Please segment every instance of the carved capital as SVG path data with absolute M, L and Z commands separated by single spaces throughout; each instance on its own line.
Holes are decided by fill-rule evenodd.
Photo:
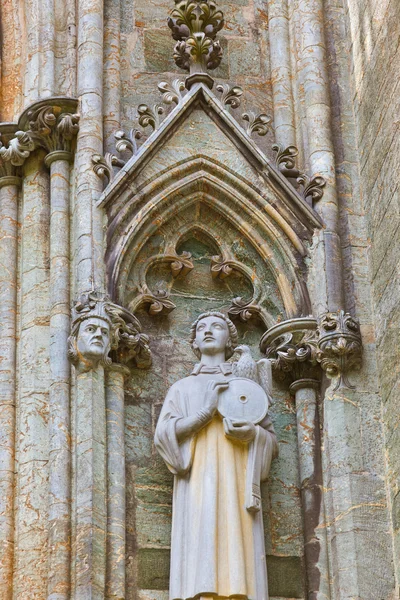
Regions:
M 140 323 L 134 315 L 124 308 L 110 301 L 109 297 L 94 291 L 80 297 L 73 307 L 71 334 L 68 341 L 70 360 L 79 370 L 83 371 L 95 368 L 101 363 L 105 367 L 110 367 L 114 364 L 129 366 L 134 365 L 142 369 L 151 365 L 151 355 L 148 343 L 148 336 L 142 333 Z
M 350 369 L 360 364 L 362 353 L 362 344 L 359 323 L 349 314 L 340 310 L 333 313 L 328 313 L 317 319 L 310 317 L 305 317 L 287 320 L 276 325 L 269 329 L 262 338 L 260 344 L 261 351 L 272 360 L 273 373 L 278 379 L 287 380 L 293 384 L 302 380 L 319 380 L 323 369 L 329 378 L 339 378 L 335 390 L 342 387 L 353 388 L 348 382 L 347 373 Z
M 349 314 L 340 309 L 339 311 L 322 315 L 318 321 L 319 336 L 318 345 L 318 360 L 329 378 L 339 378 L 335 390 L 342 387 L 354 389 L 347 379 L 347 373 L 351 368 L 360 366 L 362 355 L 362 342 L 359 322 Z
M 318 363 L 318 339 L 317 320 L 312 317 L 303 317 L 282 322 L 270 328 L 263 336 L 260 343 L 261 350 L 272 362 L 273 373 L 279 380 L 286 380 L 292 384 L 305 380 L 314 381 L 320 379 L 320 369 Z
M 219 66 L 222 56 L 222 50 L 219 43 L 215 38 L 224 25 L 223 13 L 216 8 L 216 4 L 211 0 L 175 0 L 175 7 L 168 20 L 168 25 L 171 30 L 173 39 L 177 41 L 174 50 L 174 59 L 178 67 L 190 72 L 190 77 L 185 81 L 188 88 L 197 81 L 203 81 L 212 88 L 213 80 L 207 73 L 208 69 L 213 70 Z
M 48 153 L 65 152 L 70 158 L 73 148 L 74 140 L 79 128 L 79 116 L 76 112 L 78 100 L 70 98 L 49 98 L 44 101 L 39 101 L 23 112 L 17 126 L 14 126 L 13 136 L 5 135 L 0 125 L 0 131 L 2 135 L 0 145 L 0 172 L 10 171 L 15 167 L 20 167 L 33 151 L 37 148 L 42 148 Z

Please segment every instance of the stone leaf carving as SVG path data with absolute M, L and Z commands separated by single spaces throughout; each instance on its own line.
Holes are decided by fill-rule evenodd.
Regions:
M 260 349 L 271 361 L 274 374 L 279 380 L 289 379 L 290 383 L 301 380 L 308 379 L 318 380 L 320 376 L 320 369 L 318 363 L 318 341 L 317 320 L 311 317 L 304 317 L 296 319 L 292 319 L 279 323 L 268 330 L 260 340 Z
M 156 104 L 151 108 L 145 104 L 141 104 L 138 108 L 138 114 L 139 116 L 138 121 L 140 126 L 144 128 L 151 126 L 153 130 L 157 129 L 160 124 L 160 116 L 164 115 L 165 109 L 160 104 Z
M 14 166 L 22 166 L 24 162 L 35 148 L 35 144 L 28 132 L 17 131 L 14 138 L 10 140 L 7 147 L 0 145 L 0 156 L 3 162 L 10 162 Z
M 68 353 L 71 361 L 79 370 L 89 370 L 96 367 L 100 363 L 105 367 L 110 366 L 114 361 L 127 365 L 134 363 L 138 367 L 143 368 L 151 364 L 151 355 L 148 343 L 148 337 L 142 333 L 140 324 L 137 318 L 127 310 L 110 301 L 108 297 L 98 292 L 94 291 L 80 297 L 73 307 L 71 333 L 68 342 Z
M 276 165 L 280 171 L 287 177 L 291 177 L 296 178 L 300 175 L 300 171 L 297 167 L 296 160 L 297 155 L 298 157 L 298 150 L 295 146 L 291 146 L 285 147 L 277 144 L 273 144 L 272 148 L 276 153 L 276 157 L 275 161 Z
M 249 112 L 242 115 L 242 119 L 248 123 L 246 127 L 246 132 L 250 137 L 253 133 L 257 133 L 260 136 L 265 136 L 269 132 L 271 128 L 270 126 L 272 119 L 271 117 L 267 115 L 262 113 L 257 115 L 253 112 Z
M 329 378 L 338 378 L 337 386 L 333 389 L 344 388 L 355 389 L 350 384 L 347 378 L 347 370 L 360 365 L 362 354 L 362 343 L 359 324 L 357 320 L 342 310 L 336 312 L 323 315 L 318 321 L 312 317 L 303 317 L 282 322 L 269 329 L 261 339 L 260 348 L 265 355 L 273 360 L 272 364 L 275 376 L 282 378 L 289 376 L 293 382 L 302 379 L 320 379 L 320 371 L 321 366 Z
M 297 179 L 297 181 L 302 187 L 302 195 L 305 200 L 311 196 L 312 202 L 313 203 L 321 199 L 323 195 L 323 189 L 326 185 L 326 181 L 321 175 L 316 175 L 311 178 L 305 174 L 301 174 Z
M 217 91 L 222 92 L 221 101 L 224 106 L 230 107 L 234 109 L 239 107 L 241 103 L 241 96 L 243 95 L 243 91 L 241 87 L 237 86 L 230 86 L 229 84 L 223 83 L 216 86 Z
M 185 82 L 177 77 L 171 84 L 167 82 L 161 82 L 157 85 L 159 90 L 162 95 L 162 102 L 168 105 L 174 104 L 178 105 L 184 96 Z
M 233 266 L 231 265 L 232 261 L 226 260 L 221 256 L 216 255 L 211 257 L 211 270 L 212 278 L 216 279 L 217 278 L 223 280 L 231 274 L 233 270 Z
M 129 151 L 133 155 L 137 154 L 138 148 L 138 141 L 143 137 L 143 133 L 137 129 L 132 128 L 127 135 L 123 130 L 119 130 L 113 135 L 116 140 L 116 149 L 118 152 L 123 154 L 124 152 Z
M 28 112 L 29 126 L 28 134 L 37 146 L 43 147 L 48 153 L 59 150 L 71 152 L 71 142 L 76 135 L 79 129 L 79 115 L 62 112 L 62 106 L 45 105 L 32 110 Z
M 256 316 L 262 318 L 261 313 L 261 307 L 257 304 L 253 303 L 253 300 L 247 301 L 240 297 L 237 297 L 232 300 L 232 303 L 228 310 L 228 315 L 232 318 L 240 318 L 240 321 L 247 322 Z
M 107 152 L 103 157 L 99 153 L 92 156 L 93 171 L 95 172 L 98 177 L 109 182 L 113 181 L 114 177 L 114 167 L 118 167 L 121 168 L 126 163 L 111 153 Z
M 181 255 L 165 255 L 165 260 L 170 261 L 171 271 L 174 278 L 178 277 L 179 275 L 184 276 L 192 270 L 194 266 L 191 260 L 191 252 L 183 251 Z
M 341 310 L 323 315 L 319 320 L 318 359 L 329 378 L 339 377 L 335 389 L 344 388 L 354 389 L 354 386 L 350 385 L 347 376 L 348 370 L 361 364 L 362 352 L 362 343 L 359 322 L 349 314 Z
M 169 292 L 165 290 L 157 290 L 153 294 L 146 285 L 141 286 L 139 295 L 134 300 L 130 302 L 129 307 L 133 314 L 142 306 L 145 306 L 148 314 L 152 316 L 171 313 L 170 312 L 176 308 L 175 304 L 169 299 Z

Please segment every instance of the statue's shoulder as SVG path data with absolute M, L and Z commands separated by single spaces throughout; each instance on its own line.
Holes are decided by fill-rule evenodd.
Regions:
M 172 392 L 186 390 L 192 386 L 194 382 L 195 378 L 196 379 L 194 375 L 190 375 L 181 379 L 172 384 L 173 385 L 169 388 L 169 392 Z

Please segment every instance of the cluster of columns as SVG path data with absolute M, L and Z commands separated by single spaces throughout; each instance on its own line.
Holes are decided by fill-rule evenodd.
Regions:
M 349 315 L 341 310 L 321 316 L 318 320 L 312 317 L 297 318 L 282 322 L 269 329 L 261 339 L 260 347 L 262 352 L 272 360 L 273 374 L 286 383 L 295 401 L 298 444 L 300 486 L 303 512 L 304 554 L 308 600 L 336 599 L 334 581 L 340 574 L 332 572 L 334 559 L 330 545 L 334 537 L 326 504 L 326 493 L 329 483 L 329 465 L 324 464 L 321 449 L 324 444 L 328 445 L 333 423 L 326 423 L 323 432 L 321 421 L 323 415 L 324 385 L 324 371 L 332 380 L 330 403 L 342 402 L 350 386 L 347 379 L 347 371 L 361 360 L 362 348 L 359 323 Z M 346 449 L 342 448 L 344 458 Z
M 71 181 L 71 165 L 75 158 L 78 129 L 77 100 L 69 98 L 48 98 L 29 107 L 21 116 L 18 125 L 0 124 L 0 361 L 0 595 L 4 600 L 35 596 L 52 600 L 123 598 L 125 594 L 125 508 L 124 425 L 124 382 L 129 370 L 124 363 L 135 364 L 134 358 L 144 352 L 139 366 L 149 365 L 147 338 L 140 333 L 140 325 L 132 315 L 113 304 L 113 320 L 119 311 L 118 331 L 125 330 L 124 344 L 131 340 L 128 352 L 118 354 L 119 340 L 113 341 L 113 360 L 71 370 L 69 351 L 71 342 L 71 298 L 104 281 L 102 214 L 93 215 L 93 190 L 86 179 L 94 178 L 90 162 L 82 168 L 83 176 Z M 78 208 L 71 192 L 73 184 L 77 187 L 76 198 L 85 205 Z M 76 220 L 76 231 L 71 236 L 70 222 Z M 76 259 L 71 270 L 71 256 Z

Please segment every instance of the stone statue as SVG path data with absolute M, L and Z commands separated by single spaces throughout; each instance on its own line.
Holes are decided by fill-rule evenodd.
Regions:
M 237 340 L 237 332 L 233 323 L 220 312 L 208 312 L 199 316 L 192 326 L 190 339 L 193 350 L 200 360 L 189 376 L 175 383 L 167 393 L 155 433 L 155 445 L 174 476 L 170 585 L 170 600 L 215 599 L 268 600 L 268 591 L 260 490 L 260 482 L 267 478 L 272 458 L 277 454 L 277 444 L 274 429 L 267 414 L 269 388 L 271 379 L 269 361 L 263 360 L 255 363 L 247 346 L 239 346 L 241 357 L 237 363 L 226 362 L 233 355 Z

